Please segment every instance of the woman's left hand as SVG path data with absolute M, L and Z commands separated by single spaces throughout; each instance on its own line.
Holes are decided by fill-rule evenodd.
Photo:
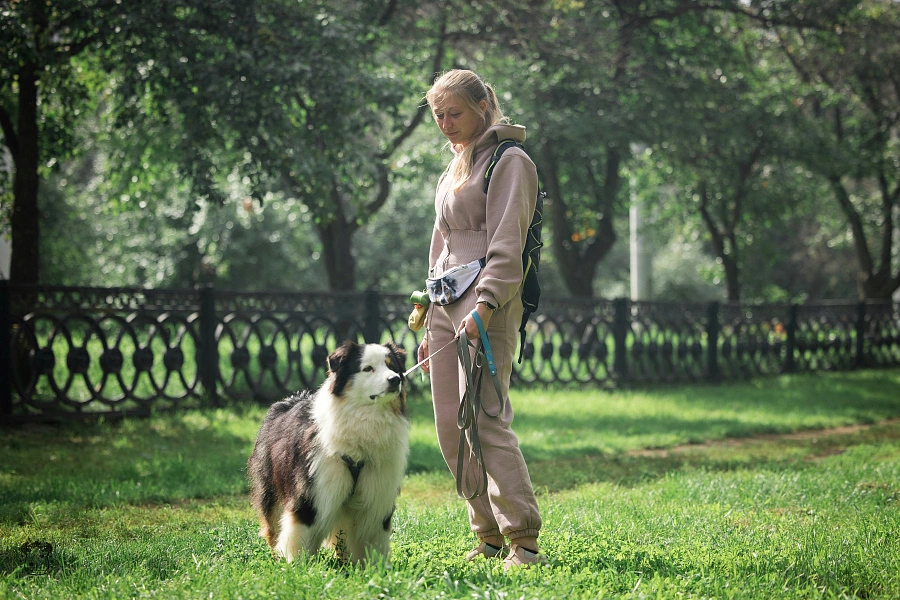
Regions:
M 476 322 L 473 316 L 469 312 L 463 319 L 457 331 L 457 337 L 464 330 L 469 340 L 477 340 L 481 336 Z M 494 312 L 483 303 L 478 303 L 475 308 L 486 330 L 488 329 L 490 320 Z

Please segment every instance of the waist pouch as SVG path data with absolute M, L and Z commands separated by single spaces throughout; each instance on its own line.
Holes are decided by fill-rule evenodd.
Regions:
M 439 277 L 426 279 L 426 286 L 430 301 L 438 305 L 446 305 L 454 303 L 464 294 L 477 278 L 487 259 L 483 258 L 452 268 L 445 272 Z

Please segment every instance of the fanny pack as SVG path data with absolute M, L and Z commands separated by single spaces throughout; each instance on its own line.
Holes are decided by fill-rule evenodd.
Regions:
M 426 279 L 427 292 L 432 303 L 439 305 L 448 305 L 460 299 L 477 278 L 487 259 L 483 258 L 453 268 L 445 272 L 439 277 Z

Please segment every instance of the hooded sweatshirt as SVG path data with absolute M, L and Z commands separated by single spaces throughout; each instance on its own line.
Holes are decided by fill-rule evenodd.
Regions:
M 493 170 L 487 195 L 484 191 L 484 177 L 492 155 L 501 140 L 511 139 L 520 142 L 525 141 L 525 128 L 520 125 L 493 125 L 475 141 L 472 174 L 464 184 L 454 191 L 445 171 L 438 184 L 435 200 L 436 216 L 429 255 L 430 277 L 437 277 L 451 268 L 484 258 L 486 262 L 476 286 L 477 301 L 484 301 L 495 307 L 503 306 L 516 296 L 523 279 L 522 253 L 537 198 L 538 182 L 535 165 L 522 149 L 514 147 L 505 151 Z

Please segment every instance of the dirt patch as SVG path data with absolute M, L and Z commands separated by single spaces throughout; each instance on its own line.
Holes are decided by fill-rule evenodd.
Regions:
M 652 458 L 665 458 L 682 454 L 717 448 L 734 448 L 767 442 L 790 441 L 805 441 L 823 438 L 836 438 L 853 435 L 874 427 L 895 425 L 900 424 L 900 417 L 875 423 L 850 425 L 832 428 L 804 430 L 790 433 L 760 434 L 747 437 L 718 440 L 710 440 L 705 442 L 682 444 L 667 448 L 652 448 L 635 450 L 625 453 L 629 456 Z M 842 453 L 846 449 L 837 447 L 831 447 L 816 455 L 817 459 Z

